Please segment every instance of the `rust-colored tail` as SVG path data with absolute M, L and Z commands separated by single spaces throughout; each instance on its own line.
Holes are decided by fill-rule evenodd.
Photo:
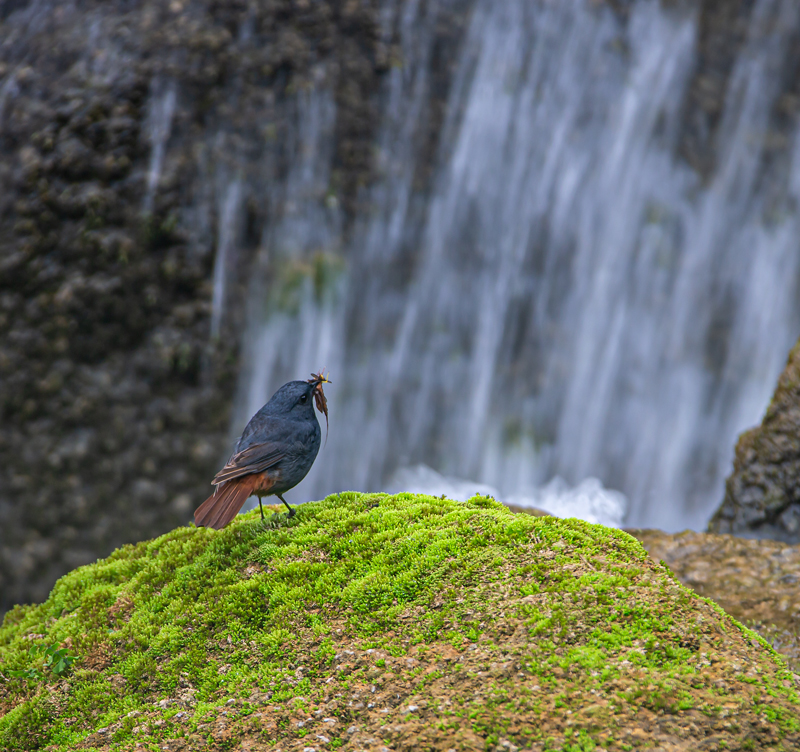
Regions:
M 220 484 L 212 495 L 199 506 L 194 515 L 195 524 L 199 527 L 210 527 L 214 529 L 220 529 L 226 526 L 238 513 L 247 499 L 253 494 L 255 487 L 261 479 L 255 475 L 246 475 Z

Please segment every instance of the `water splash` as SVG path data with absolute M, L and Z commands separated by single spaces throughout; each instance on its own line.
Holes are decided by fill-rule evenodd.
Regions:
M 520 507 L 539 509 L 563 518 L 572 517 L 612 527 L 621 527 L 627 506 L 627 499 L 618 492 L 604 488 L 598 479 L 587 478 L 574 488 L 570 487 L 560 478 L 556 477 L 543 487 L 534 489 L 527 496 L 517 495 L 503 498 L 498 489 L 492 486 L 449 476 L 444 476 L 424 465 L 417 466 L 397 470 L 387 484 L 386 491 L 390 494 L 403 492 L 442 496 L 459 501 L 465 501 L 476 495 L 490 496 L 504 503 Z
M 515 506 L 541 509 L 561 518 L 577 518 L 596 524 L 619 528 L 625 519 L 628 506 L 628 499 L 619 492 L 604 488 L 599 479 L 588 477 L 572 488 L 557 475 L 548 483 L 525 496 L 513 495 L 506 498 L 505 503 Z

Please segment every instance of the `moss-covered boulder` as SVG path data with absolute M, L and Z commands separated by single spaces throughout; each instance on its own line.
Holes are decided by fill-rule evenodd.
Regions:
M 240 517 L 222 532 L 185 527 L 151 541 L 127 547 L 61 578 L 44 604 L 12 609 L 0 630 L 0 746 L 3 750 L 144 749 L 160 750 L 493 749 L 797 749 L 800 744 L 800 704 L 793 675 L 762 639 L 680 584 L 627 533 L 573 520 L 515 515 L 491 499 L 477 497 L 466 503 L 424 496 L 343 494 L 304 506 L 292 521 L 281 515 L 265 526 L 255 513 Z

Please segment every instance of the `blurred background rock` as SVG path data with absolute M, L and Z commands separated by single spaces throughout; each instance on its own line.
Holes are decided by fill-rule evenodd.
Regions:
M 711 525 L 718 531 L 798 541 L 794 375 L 784 376 L 761 433 L 744 435 L 725 495 L 737 435 L 760 422 L 800 326 L 798 263 L 800 176 L 800 8 L 788 0 L 499 2 L 484 0 L 325 2 L 289 0 L 68 3 L 4 0 L 0 14 L 0 612 L 15 603 L 42 600 L 60 573 L 187 521 L 243 424 L 279 384 L 325 366 L 332 372 L 330 441 L 293 502 L 348 488 L 381 489 L 423 464 L 419 474 L 483 485 L 514 504 L 554 497 L 552 478 L 579 490 L 589 478 L 592 499 L 633 526 L 702 530 L 726 496 Z

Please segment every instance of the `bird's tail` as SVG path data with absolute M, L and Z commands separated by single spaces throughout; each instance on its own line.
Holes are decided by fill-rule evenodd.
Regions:
M 210 527 L 214 529 L 220 529 L 226 526 L 238 513 L 246 501 L 252 494 L 259 479 L 254 475 L 248 475 L 222 483 L 216 488 L 215 492 L 199 506 L 194 515 L 195 524 L 199 527 Z

